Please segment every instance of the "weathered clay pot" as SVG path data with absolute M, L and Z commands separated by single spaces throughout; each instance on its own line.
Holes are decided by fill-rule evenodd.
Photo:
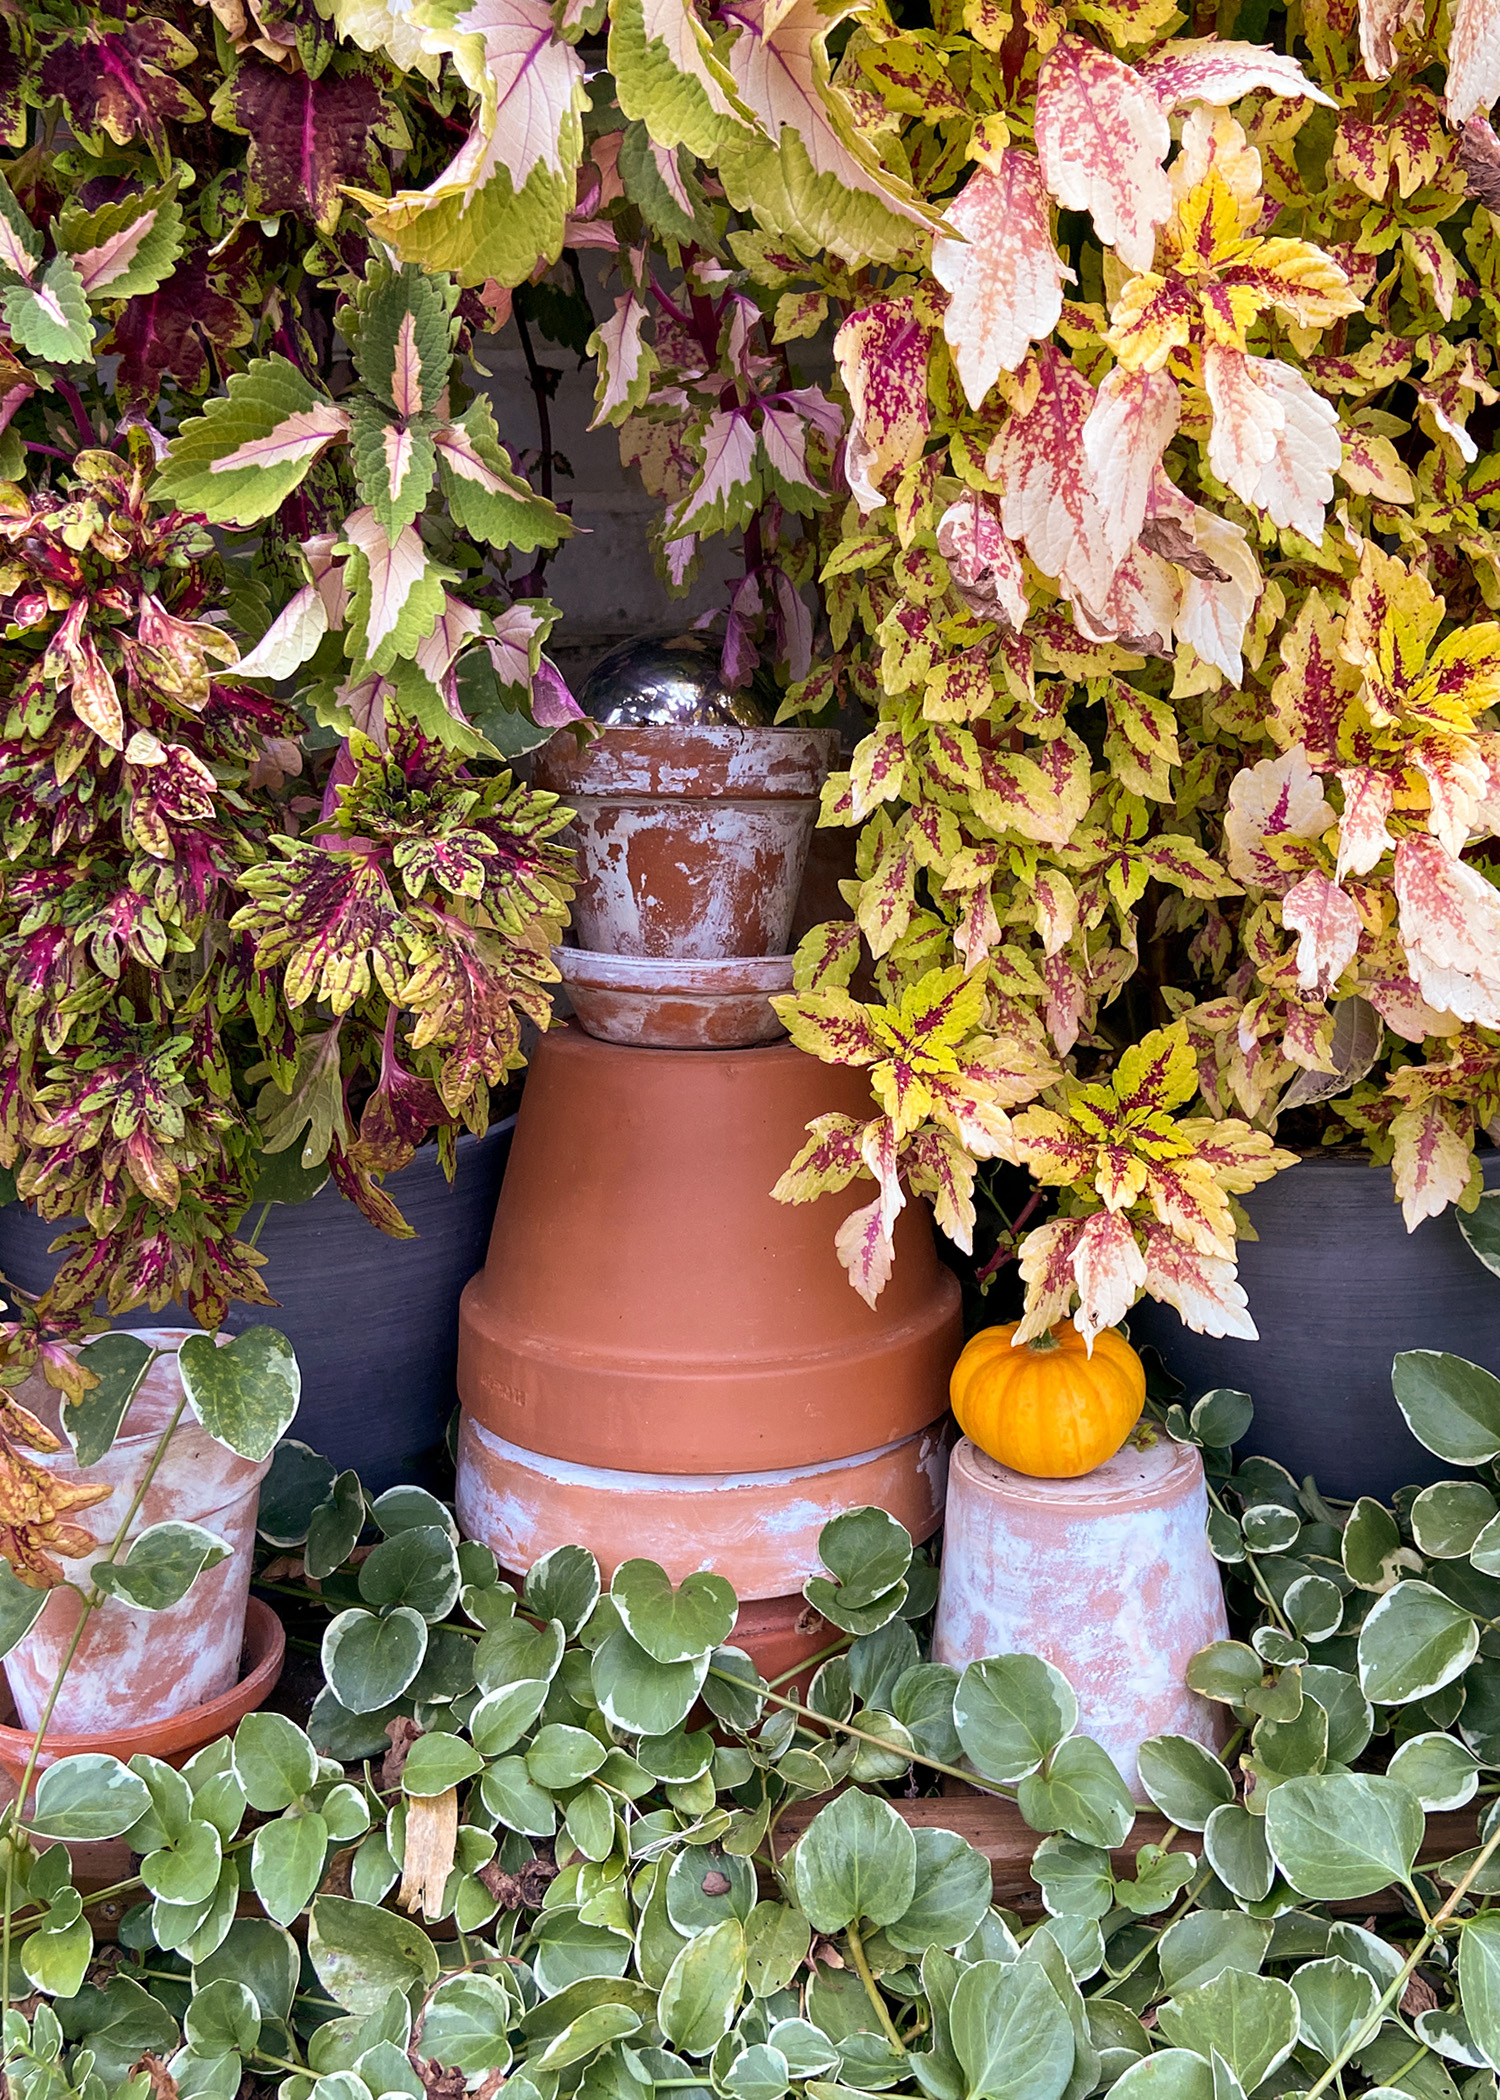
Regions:
M 573 937 L 582 948 L 646 957 L 704 959 L 785 954 L 818 807 L 819 792 L 836 750 L 834 731 L 800 729 L 656 726 L 606 729 L 580 752 L 572 731 L 558 733 L 535 758 L 535 784 L 563 799 L 577 813 L 569 835 L 578 852 L 580 883 L 572 908 Z
M 770 995 L 792 990 L 794 959 L 791 955 L 688 961 L 611 954 L 558 946 L 551 951 L 579 1024 L 592 1036 L 612 1043 L 657 1048 L 711 1050 L 747 1047 L 776 1040 L 786 1033 L 770 1002 Z
M 1186 1690 L 1183 1673 L 1192 1654 L 1228 1633 L 1220 1575 L 1205 1538 L 1207 1501 L 1199 1453 L 1161 1436 L 1143 1450 L 1131 1444 L 1100 1468 L 1076 1479 L 1038 1479 L 1012 1472 L 963 1439 L 952 1456 L 933 1658 L 957 1666 L 988 1655 L 1037 1653 L 1064 1673 L 1078 1697 L 1080 1732 L 1101 1742 L 1140 1801 L 1137 1761 L 1140 1742 L 1161 1732 L 1184 1734 L 1217 1749 L 1222 1709 Z
M 1251 1342 L 1192 1333 L 1170 1308 L 1143 1298 L 1129 1313 L 1130 1338 L 1138 1347 L 1153 1344 L 1192 1398 L 1219 1386 L 1249 1393 L 1255 1417 L 1238 1449 L 1276 1459 L 1299 1480 L 1311 1474 L 1325 1495 L 1389 1499 L 1396 1488 L 1451 1477 L 1457 1468 L 1426 1450 L 1408 1429 L 1392 1394 L 1391 1363 L 1399 1350 L 1449 1351 L 1491 1370 L 1500 1370 L 1500 1284 L 1466 1247 L 1453 1209 L 1407 1233 L 1387 1167 L 1373 1167 L 1363 1156 L 1309 1156 L 1241 1198 L 1259 1237 L 1238 1242 L 1238 1271 L 1261 1339 Z M 1500 1153 L 1481 1153 L 1486 1188 L 1500 1188 Z
M 141 1752 L 178 1767 L 216 1738 L 231 1731 L 245 1714 L 260 1707 L 275 1687 L 285 1659 L 285 1632 L 278 1615 L 262 1599 L 249 1598 L 237 1681 L 226 1691 L 167 1720 L 111 1727 L 102 1734 L 79 1734 L 49 1726 L 37 1763 L 40 1770 L 64 1757 L 89 1752 L 109 1752 L 124 1761 Z M 35 1736 L 31 1730 L 0 1723 L 0 1769 L 16 1784 L 23 1777 Z
M 189 1411 L 182 1417 L 127 1537 L 168 1519 L 199 1524 L 232 1546 L 231 1556 L 203 1573 L 177 1605 L 149 1614 L 112 1597 L 92 1615 L 63 1685 L 53 1716 L 60 1734 L 97 1735 L 171 1719 L 233 1690 L 239 1677 L 260 1483 L 271 1462 L 244 1460 L 210 1437 Z M 70 1482 L 108 1482 L 111 1496 L 81 1513 L 85 1527 L 101 1542 L 99 1551 L 66 1564 L 70 1579 L 84 1585 L 126 1516 L 161 1434 L 182 1394 L 175 1353 L 154 1362 L 109 1453 L 86 1471 L 78 1468 L 68 1447 L 40 1462 Z M 4 1668 L 23 1728 L 35 1730 L 82 1606 L 73 1589 L 55 1590 L 33 1628 L 5 1658 Z M 61 1435 L 58 1398 L 37 1373 L 18 1389 L 21 1403 Z M 173 1351 L 192 1329 L 143 1329 L 141 1339 Z
M 457 1140 L 457 1170 L 451 1187 L 439 1165 L 436 1144 L 426 1145 L 384 1184 L 418 1237 L 399 1241 L 381 1233 L 331 1184 L 303 1205 L 273 1205 L 256 1244 L 267 1261 L 261 1274 L 276 1303 L 272 1308 L 234 1304 L 224 1325 L 229 1333 L 268 1323 L 288 1336 L 302 1372 L 303 1394 L 296 1434 L 340 1467 L 355 1468 L 373 1494 L 399 1483 L 429 1484 L 446 1424 L 455 1406 L 456 1313 L 460 1290 L 481 1265 L 515 1121 L 510 1116 L 479 1137 L 464 1131 Z M 0 1273 L 22 1289 L 39 1293 L 52 1280 L 61 1259 L 46 1250 L 67 1225 L 46 1222 L 18 1203 L 0 1207 Z M 177 1305 L 163 1313 L 141 1308 L 115 1321 L 138 1331 L 186 1312 Z M 252 1209 L 242 1229 L 248 1238 L 260 1216 Z
M 926 1429 L 893 1445 L 851 1457 L 782 1469 L 724 1474 L 607 1470 L 550 1459 L 501 1440 L 465 1413 L 460 1434 L 456 1507 L 462 1530 L 489 1545 L 505 1568 L 522 1572 L 557 1545 L 582 1541 L 595 1555 L 607 1581 L 622 1562 L 646 1554 L 665 1568 L 675 1584 L 699 1568 L 723 1575 L 744 1600 L 770 1599 L 795 1591 L 819 1567 L 818 1536 L 824 1524 L 850 1508 L 875 1504 L 899 1519 L 918 1542 L 930 1536 L 941 1521 L 948 1452 L 940 1430 Z
M 485 1268 L 462 1294 L 457 1384 L 466 1409 L 491 1434 L 526 1451 L 586 1467 L 717 1475 L 822 1465 L 902 1442 L 946 1412 L 947 1380 L 961 1343 L 959 1284 L 937 1260 L 927 1206 L 912 1200 L 897 1221 L 895 1270 L 874 1311 L 852 1290 L 832 1244 L 840 1221 L 861 1198 L 856 1188 L 800 1207 L 773 1202 L 770 1189 L 804 1141 L 807 1121 L 826 1111 L 868 1112 L 867 1084 L 856 1069 L 825 1067 L 788 1045 L 719 1052 L 663 1051 L 605 1045 L 572 1026 L 545 1035 L 533 1059 Z

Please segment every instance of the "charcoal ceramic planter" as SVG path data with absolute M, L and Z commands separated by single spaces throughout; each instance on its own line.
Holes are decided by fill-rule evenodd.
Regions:
M 458 1301 L 465 1282 L 482 1267 L 514 1125 L 513 1115 L 478 1138 L 465 1134 L 458 1140 L 458 1171 L 451 1189 L 438 1163 L 435 1144 L 423 1147 L 409 1166 L 387 1177 L 385 1186 L 419 1237 L 396 1241 L 377 1231 L 330 1183 L 306 1205 L 272 1208 L 257 1245 L 268 1261 L 262 1272 L 277 1308 L 232 1307 L 225 1327 L 231 1332 L 266 1323 L 288 1335 L 302 1372 L 302 1398 L 294 1433 L 342 1468 L 355 1468 L 373 1493 L 400 1482 L 428 1481 L 457 1392 Z M 64 1227 L 47 1223 L 15 1204 L 0 1208 L 0 1273 L 28 1292 L 44 1289 L 59 1263 L 47 1247 Z M 143 1306 L 115 1323 L 130 1329 L 190 1321 L 180 1306 L 156 1313 Z
M 1429 1483 L 1459 1470 L 1431 1454 L 1409 1433 L 1391 1392 L 1391 1359 L 1405 1349 L 1448 1351 L 1500 1373 L 1500 1281 L 1477 1261 L 1462 1239 L 1453 1210 L 1407 1234 L 1387 1168 L 1373 1168 L 1361 1155 L 1308 1157 L 1241 1199 L 1260 1237 L 1239 1243 L 1239 1273 L 1260 1338 L 1256 1343 L 1187 1332 L 1170 1308 L 1143 1299 L 1128 1316 L 1132 1341 L 1156 1347 L 1191 1399 L 1210 1388 L 1227 1387 L 1250 1393 L 1256 1415 L 1239 1451 L 1275 1458 L 1299 1480 L 1311 1473 L 1322 1491 L 1344 1499 L 1366 1494 L 1385 1500 L 1401 1485 Z M 1500 1189 L 1500 1153 L 1483 1154 L 1486 1187 Z

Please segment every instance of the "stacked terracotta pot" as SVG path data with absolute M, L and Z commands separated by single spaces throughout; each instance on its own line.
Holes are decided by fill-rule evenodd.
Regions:
M 608 1574 L 637 1555 L 660 1561 L 676 1582 L 700 1567 L 725 1575 L 746 1605 L 734 1638 L 774 1674 L 828 1638 L 800 1600 L 823 1523 L 849 1507 L 879 1503 L 923 1539 L 940 1521 L 946 1473 L 946 1382 L 961 1339 L 958 1284 L 938 1262 L 922 1205 L 903 1213 L 894 1277 L 873 1312 L 852 1291 L 833 1251 L 838 1199 L 790 1208 L 769 1195 L 816 1114 L 864 1108 L 862 1075 L 823 1067 L 782 1041 L 767 995 L 791 984 L 791 921 L 833 739 L 827 732 L 697 726 L 606 729 L 582 752 L 566 732 L 544 751 L 535 777 L 576 809 L 581 880 L 573 931 L 582 946 L 558 954 L 578 1020 L 545 1036 L 532 1062 L 486 1267 L 463 1294 L 458 1381 L 464 1408 L 457 1491 L 460 1520 L 516 1571 L 567 1540 L 590 1546 Z

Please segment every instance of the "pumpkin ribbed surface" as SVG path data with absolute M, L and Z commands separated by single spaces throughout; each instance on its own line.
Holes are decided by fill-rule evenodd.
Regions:
M 1096 1335 L 1091 1356 L 1073 1323 L 1065 1322 L 1034 1342 L 1012 1346 L 1018 1322 L 982 1330 L 964 1347 L 951 1376 L 950 1399 L 959 1427 L 983 1452 L 1019 1473 L 1038 1478 L 1072 1478 L 1091 1472 L 1118 1453 L 1142 1412 L 1146 1377 L 1139 1357 L 1122 1335 L 1109 1328 Z

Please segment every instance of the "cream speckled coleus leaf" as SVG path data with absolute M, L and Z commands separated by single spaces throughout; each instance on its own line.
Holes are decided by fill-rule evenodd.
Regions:
M 931 418 L 926 373 L 933 330 L 917 318 L 911 297 L 893 297 L 849 314 L 835 338 L 835 356 L 852 407 L 852 424 L 846 450 L 846 474 L 861 510 L 867 512 L 883 504 L 882 484 L 921 457 Z
M 1292 881 L 1283 860 L 1268 851 L 1268 841 L 1316 839 L 1338 820 L 1300 745 L 1279 757 L 1242 769 L 1232 781 L 1222 825 L 1228 870 L 1238 880 L 1282 893 Z
M 842 1 L 798 0 L 772 13 L 764 0 L 743 0 L 734 17 L 740 33 L 727 58 L 737 91 L 762 128 L 765 137 L 729 141 L 718 153 L 718 174 L 735 209 L 751 211 L 763 231 L 784 236 L 812 256 L 827 250 L 854 265 L 895 261 L 939 221 L 908 182 L 885 168 L 870 142 L 856 131 L 848 105 L 829 77 L 825 43 L 828 32 L 847 9 Z
M 1132 372 L 1118 365 L 1101 383 L 1082 432 L 1083 449 L 1092 473 L 1102 536 L 1112 561 L 1121 562 L 1140 534 L 1163 453 L 1177 430 L 1180 414 L 1180 399 L 1175 382 L 1164 373 Z
M 1104 600 L 1113 574 L 1106 531 L 1083 444 L 1083 431 L 1095 404 L 1094 389 L 1063 353 L 1045 343 L 1033 351 L 1023 374 L 1031 405 L 1011 416 L 989 448 L 984 471 L 1001 490 L 1002 523 L 1007 536 L 1022 543 L 1038 568 L 1093 604 Z
M 1343 457 L 1337 414 L 1296 369 L 1272 358 L 1253 357 L 1217 343 L 1208 343 L 1203 353 L 1204 381 L 1214 418 L 1208 453 L 1211 471 L 1246 502 L 1264 510 L 1276 526 L 1293 528 L 1316 545 L 1322 541 L 1325 508 L 1334 495 L 1332 475 Z
M 1227 108 L 1258 88 L 1280 97 L 1302 98 L 1335 108 L 1335 100 L 1308 80 L 1299 62 L 1292 56 L 1255 44 L 1204 37 L 1174 39 L 1139 65 L 1139 76 L 1168 114 L 1196 103 Z
M 276 681 L 289 676 L 314 654 L 330 623 L 325 599 L 315 584 L 308 584 L 296 591 L 257 643 L 236 665 L 236 676 Z
M 1026 620 L 1028 608 L 1021 554 L 1003 531 L 999 501 L 981 491 L 967 491 L 944 511 L 937 525 L 937 545 L 959 597 L 977 617 L 998 621 L 1019 632 Z
M 1500 893 L 1478 870 L 1455 858 L 1433 838 L 1413 833 L 1400 841 L 1395 852 L 1394 883 L 1400 930 L 1415 981 L 1424 999 L 1436 1010 L 1489 1028 L 1500 1027 Z
M 454 160 L 424 191 L 401 191 L 388 198 L 350 188 L 348 194 L 366 211 L 376 232 L 398 255 L 432 270 L 450 270 L 466 285 L 492 278 L 510 287 L 528 279 L 541 257 L 551 262 L 560 254 L 582 153 L 583 62 L 572 46 L 554 32 L 551 9 L 542 0 L 419 0 L 410 17 L 422 27 L 424 50 L 449 54 L 479 105 L 469 137 Z
M 1473 1156 L 1474 1115 L 1471 1106 L 1437 1097 L 1419 1108 L 1402 1110 L 1393 1119 L 1389 1130 L 1393 1141 L 1392 1175 L 1409 1233 L 1426 1219 L 1438 1216 L 1465 1194 L 1470 1180 Z
M 942 326 L 971 407 L 978 410 L 1000 373 L 1016 370 L 1032 342 L 1051 336 L 1062 311 L 1062 286 L 1075 277 L 1053 247 L 1047 194 L 1035 155 L 1005 148 L 977 170 L 948 208 L 948 219 L 964 238 L 933 240 L 932 272 L 950 295 Z
M 1299 934 L 1297 972 L 1300 989 L 1327 1000 L 1357 951 L 1361 928 L 1357 908 L 1342 887 L 1319 870 L 1311 870 L 1288 891 L 1282 901 L 1283 925 Z
M 1445 109 L 1450 122 L 1456 125 L 1479 113 L 1488 112 L 1500 96 L 1500 9 L 1494 0 L 1454 0 L 1449 43 Z
M 181 246 L 183 221 L 174 183 L 86 212 L 71 202 L 64 205 L 57 227 L 58 245 L 70 254 L 86 294 L 92 298 L 124 299 L 153 291 L 170 276 Z
M 1065 208 L 1090 212 L 1099 239 L 1134 270 L 1149 270 L 1155 254 L 1155 231 L 1171 210 L 1171 192 L 1163 165 L 1171 142 L 1167 118 L 1156 94 L 1131 67 L 1101 48 L 1071 34 L 1064 36 L 1043 62 L 1036 89 L 1035 136 L 1046 187 Z
M 619 105 L 626 116 L 646 123 L 653 141 L 663 149 L 684 145 L 699 158 L 713 158 L 726 140 L 757 130 L 757 120 L 742 99 L 729 70 L 718 54 L 691 0 L 616 0 L 610 19 L 609 60 Z
M 1421 0 L 1358 0 L 1358 36 L 1364 70 L 1370 79 L 1385 79 L 1396 65 L 1396 40 L 1407 27 L 1422 21 L 1425 12 Z
M 155 484 L 158 493 L 186 509 L 200 511 L 213 522 L 249 525 L 275 512 L 326 447 L 348 435 L 349 414 L 323 394 L 287 359 L 273 354 L 230 378 L 227 395 L 207 400 L 203 414 L 185 423 L 174 440 Z
M 1203 1254 L 1188 1246 L 1161 1225 L 1148 1221 L 1144 1227 L 1146 1275 L 1143 1283 L 1147 1294 L 1175 1310 L 1185 1326 L 1198 1333 L 1254 1341 L 1260 1339 L 1232 1260 Z

